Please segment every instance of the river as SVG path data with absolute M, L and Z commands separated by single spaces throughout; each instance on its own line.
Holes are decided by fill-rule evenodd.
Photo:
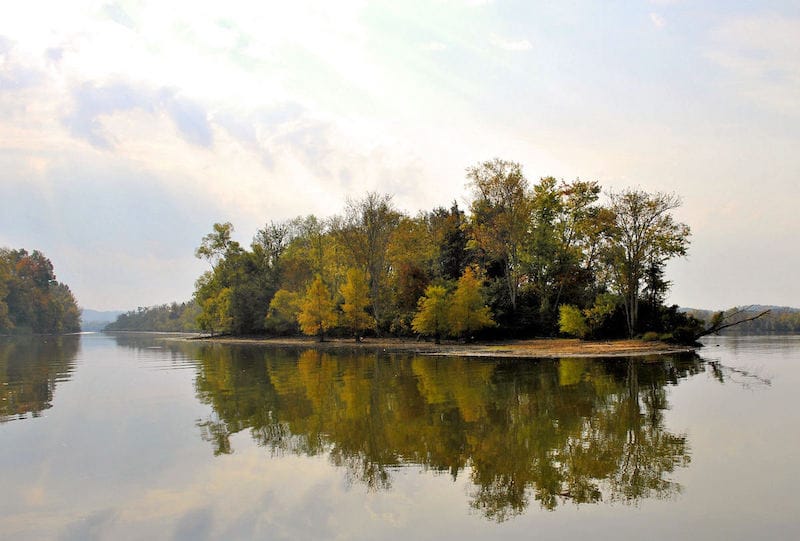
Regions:
M 800 539 L 800 414 L 794 402 L 800 386 L 800 337 L 710 337 L 699 353 L 636 359 L 476 359 L 389 354 L 363 349 L 327 351 L 200 343 L 167 336 L 86 334 L 60 337 L 0 338 L 0 537 L 19 540 L 230 539 L 436 539 Z

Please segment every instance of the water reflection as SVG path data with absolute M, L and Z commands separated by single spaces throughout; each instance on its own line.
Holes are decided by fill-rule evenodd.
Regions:
M 69 379 L 74 368 L 74 362 L 79 350 L 80 337 L 76 335 L 55 337 L 24 337 L 0 338 L 0 423 L 16 419 L 41 416 L 41 412 L 51 407 L 56 384 Z
M 275 453 L 328 454 L 333 463 L 346 468 L 350 479 L 376 489 L 391 487 L 393 470 L 409 464 L 453 476 L 470 475 L 470 505 L 488 518 L 500 521 L 522 512 L 534 501 L 547 510 L 564 503 L 623 502 L 634 503 L 644 498 L 670 498 L 682 490 L 668 475 L 691 460 L 686 434 L 673 434 L 664 427 L 663 413 L 668 407 L 666 387 L 704 369 L 697 355 L 662 357 L 652 361 L 571 359 L 534 361 L 446 358 L 355 352 L 297 351 L 206 345 L 193 352 L 199 360 L 196 388 L 199 399 L 213 407 L 213 415 L 198 422 L 203 438 L 212 444 L 215 454 L 231 453 L 231 435 L 248 429 L 254 440 Z

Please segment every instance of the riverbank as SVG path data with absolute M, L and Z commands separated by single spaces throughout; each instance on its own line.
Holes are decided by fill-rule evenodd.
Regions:
M 311 338 L 292 337 L 288 338 L 248 338 L 223 336 L 217 337 L 187 338 L 187 340 L 215 343 L 259 345 L 278 347 L 301 347 L 325 350 L 332 349 L 354 349 L 373 350 L 377 349 L 388 352 L 406 352 L 428 355 L 479 357 L 546 358 L 581 357 L 615 357 L 646 356 L 692 352 L 696 348 L 659 342 L 635 340 L 585 341 L 574 339 L 548 339 L 518 340 L 495 342 L 480 342 L 467 344 L 456 342 L 444 341 L 440 345 L 431 342 L 390 338 L 368 338 L 359 343 L 351 339 L 327 339 L 324 343 Z

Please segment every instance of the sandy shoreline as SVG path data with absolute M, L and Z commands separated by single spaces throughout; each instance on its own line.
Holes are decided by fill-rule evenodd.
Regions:
M 355 349 L 368 351 L 377 349 L 388 352 L 405 352 L 429 355 L 480 357 L 543 358 L 586 357 L 614 357 L 647 356 L 693 352 L 696 348 L 658 342 L 647 342 L 640 340 L 584 341 L 576 339 L 551 339 L 517 340 L 494 342 L 482 342 L 467 344 L 445 341 L 441 344 L 430 342 L 389 338 L 368 338 L 359 344 L 351 339 L 328 339 L 324 342 L 319 342 L 312 338 L 291 337 L 287 338 L 205 337 L 201 338 L 182 338 L 186 340 L 208 343 L 241 344 L 280 347 L 297 347 L 321 349 Z

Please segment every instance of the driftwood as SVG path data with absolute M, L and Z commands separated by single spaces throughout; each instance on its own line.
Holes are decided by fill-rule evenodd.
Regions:
M 746 307 L 737 310 L 727 315 L 723 312 L 717 312 L 712 319 L 710 327 L 694 336 L 695 340 L 707 335 L 719 333 L 722 330 L 728 328 L 750 321 L 755 320 L 771 312 L 771 310 L 765 310 L 753 316 L 734 321 L 730 320 L 741 314 L 748 312 L 750 307 Z

